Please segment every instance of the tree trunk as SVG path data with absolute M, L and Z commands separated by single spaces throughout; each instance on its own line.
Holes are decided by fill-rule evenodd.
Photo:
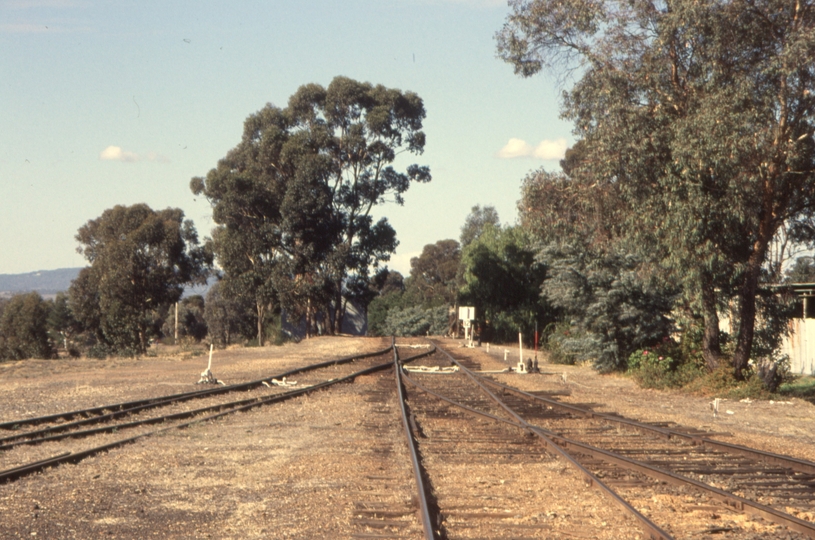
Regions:
M 334 301 L 334 307 L 333 334 L 336 335 L 340 334 L 342 329 L 343 307 L 342 289 L 341 280 L 337 285 L 337 290 L 336 295 Z
M 760 224 L 758 236 L 753 246 L 753 251 L 748 259 L 743 280 L 739 292 L 738 321 L 738 328 L 735 352 L 733 358 L 733 364 L 734 374 L 737 380 L 744 380 L 751 355 L 755 328 L 756 308 L 756 298 L 760 274 L 769 243 L 774 235 L 774 231 L 769 218 L 764 218 Z
M 711 277 L 706 273 L 702 279 L 702 305 L 704 321 L 704 330 L 702 348 L 703 356 L 707 367 L 709 371 L 715 370 L 719 365 L 721 354 L 721 350 L 718 313 L 715 289 Z
M 138 332 L 139 344 L 139 354 L 142 355 L 146 354 L 146 338 L 145 340 L 146 332 L 146 328 L 139 328 Z
M 305 323 L 305 334 L 306 340 L 316 335 L 316 327 L 313 307 L 311 298 L 308 298 L 306 302 Z
M 755 326 L 756 308 L 756 296 L 761 265 L 753 261 L 754 257 L 750 257 L 744 279 L 739 291 L 738 322 L 736 345 L 732 363 L 736 380 L 744 380 L 752 349 Z
M 265 315 L 265 306 L 262 301 L 258 300 L 257 299 L 256 303 L 258 318 L 258 327 L 257 338 L 258 346 L 263 346 L 263 322 Z

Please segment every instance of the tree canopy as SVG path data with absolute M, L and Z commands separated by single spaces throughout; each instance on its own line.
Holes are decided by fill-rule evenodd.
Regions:
M 462 248 L 466 248 L 469 244 L 478 238 L 488 224 L 500 227 L 499 215 L 494 207 L 489 205 L 482 207 L 478 204 L 471 208 L 471 212 L 467 217 L 464 224 L 461 229 L 460 240 Z
M 661 2 L 510 0 L 512 11 L 497 38 L 499 55 L 525 77 L 546 68 L 555 69 L 575 82 L 565 93 L 563 115 L 572 120 L 583 148 L 569 164 L 571 177 L 586 177 L 586 184 L 617 191 L 630 208 L 624 223 L 632 235 L 653 234 L 661 249 L 661 262 L 685 288 L 688 299 L 705 320 L 705 356 L 711 366 L 719 359 L 718 309 L 733 296 L 736 300 L 734 371 L 741 378 L 751 353 L 756 327 L 757 297 L 771 243 L 781 229 L 810 231 L 815 201 L 815 142 L 812 135 L 815 99 L 815 7 L 812 2 L 680 0 Z
M 455 305 L 458 288 L 457 278 L 461 254 L 460 244 L 455 240 L 448 239 L 425 245 L 420 256 L 411 258 L 411 273 L 405 284 L 406 292 L 420 304 L 426 307 L 445 305 Z
M 50 311 L 48 303 L 36 292 L 24 294 L 19 294 L 4 302 L 3 308 L 0 312 L 0 360 L 4 359 L 49 358 L 53 357 L 53 351 L 48 338 L 48 319 Z
M 519 331 L 529 338 L 536 328 L 536 323 L 543 329 L 553 318 L 554 313 L 545 299 L 541 297 L 541 286 L 547 274 L 546 266 L 537 259 L 531 236 L 522 227 L 502 227 L 488 223 L 477 237 L 463 250 L 461 266 L 462 281 L 459 298 L 464 305 L 474 305 L 477 318 L 481 323 L 489 323 L 490 336 L 502 340 L 513 340 Z
M 319 310 L 329 315 L 329 330 L 339 332 L 347 298 L 367 289 L 371 270 L 388 260 L 397 245 L 395 232 L 384 217 L 375 222 L 371 210 L 389 199 L 400 205 L 411 182 L 430 181 L 429 168 L 413 164 L 398 172 L 393 165 L 399 153 L 422 154 L 426 142 L 421 123 L 425 117 L 424 103 L 416 94 L 337 76 L 327 88 L 314 84 L 301 86 L 283 109 L 270 104 L 246 119 L 242 141 L 203 178 L 194 178 L 190 186 L 195 194 L 204 194 L 213 206 L 213 217 L 218 226 L 213 235 L 213 245 L 226 282 L 236 285 L 222 289 L 224 294 L 237 289 L 255 298 L 260 329 L 265 309 L 276 300 L 292 313 L 305 313 L 308 327 L 312 327 L 314 314 Z
M 142 354 L 146 351 L 150 338 L 159 335 L 162 322 L 159 309 L 180 300 L 185 283 L 204 283 L 211 261 L 211 255 L 199 245 L 196 231 L 191 221 L 185 220 L 182 210 L 170 208 L 156 212 L 144 203 L 131 206 L 116 206 L 103 212 L 99 218 L 91 220 L 80 228 L 76 236 L 81 245 L 78 249 L 90 263 L 72 284 L 69 292 L 72 312 L 87 331 L 93 332 L 101 344 L 117 352 Z

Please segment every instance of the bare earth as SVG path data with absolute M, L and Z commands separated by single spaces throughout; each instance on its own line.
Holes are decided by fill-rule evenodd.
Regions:
M 0 487 L 0 538 L 347 538 L 365 532 L 359 504 L 374 497 L 388 497 L 397 508 L 412 509 L 412 483 L 401 425 L 387 421 L 382 413 L 393 404 L 369 399 L 384 378 L 372 376 L 307 397 L 148 438 L 74 465 L 66 465 Z M 542 364 L 541 375 L 500 375 L 501 380 L 527 390 L 570 390 L 567 401 L 596 404 L 596 409 L 650 422 L 670 422 L 720 433 L 716 438 L 815 461 L 815 405 L 796 399 L 784 403 L 723 401 L 718 418 L 713 418 L 708 398 L 687 397 L 676 393 L 640 389 L 624 376 L 602 376 L 585 367 Z M 0 364 L 0 422 L 111 403 L 192 390 L 207 364 L 206 355 L 183 353 L 140 359 L 29 361 Z M 231 384 L 271 376 L 299 365 L 387 347 L 389 339 L 324 337 L 286 346 L 215 351 L 212 372 L 219 378 Z M 502 352 L 460 348 L 461 341 L 441 341 L 453 353 L 475 357 L 485 370 L 505 367 Z M 554 472 L 548 480 L 553 492 L 584 490 L 580 500 L 596 497 L 570 476 Z M 754 531 L 762 538 L 776 538 L 769 527 Z M 370 424 L 377 423 L 379 436 L 371 438 Z M 549 508 L 540 508 L 541 517 L 555 511 Z M 0 453 L 0 470 L 9 467 Z M 413 529 L 403 537 L 419 538 Z M 552 534 L 552 538 L 581 536 Z

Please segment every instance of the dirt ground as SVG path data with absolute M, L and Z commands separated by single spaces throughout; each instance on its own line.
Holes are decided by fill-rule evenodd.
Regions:
M 371 377 L 305 398 L 146 439 L 74 465 L 66 465 L 0 487 L 0 538 L 326 538 L 377 537 L 366 525 L 361 507 L 389 502 L 410 512 L 413 507 L 409 467 L 397 428 L 382 423 L 384 404 L 370 398 L 375 379 Z M 566 401 L 595 404 L 596 409 L 650 422 L 667 422 L 717 432 L 716 438 L 815 461 L 815 405 L 795 398 L 786 402 L 722 402 L 719 417 L 713 418 L 709 398 L 688 397 L 677 393 L 639 389 L 633 381 L 620 375 L 600 375 L 586 367 L 543 364 L 541 375 L 500 375 L 504 382 L 529 390 L 569 390 Z M 208 361 L 205 353 L 165 350 L 159 356 L 137 359 L 28 361 L 0 364 L 0 422 L 146 397 L 193 390 Z M 270 376 L 300 365 L 386 347 L 388 339 L 325 337 L 279 347 L 236 349 L 214 352 L 212 373 L 229 384 Z M 490 367 L 503 366 L 502 350 L 462 349 L 459 341 L 442 341 L 451 352 L 474 357 Z M 372 439 L 369 428 L 375 422 L 381 434 Z M 402 533 L 406 539 L 417 537 L 414 529 Z M 0 453 L 0 469 L 7 468 Z
M 537 390 L 569 390 L 570 396 L 559 396 L 562 400 L 573 403 L 593 404 L 598 412 L 614 412 L 632 419 L 655 423 L 668 422 L 713 433 L 711 437 L 737 444 L 759 448 L 763 450 L 815 461 L 815 405 L 799 398 L 790 398 L 783 401 L 743 400 L 721 400 L 718 415 L 713 415 L 712 402 L 714 397 L 689 396 L 680 392 L 640 388 L 632 379 L 622 374 L 600 374 L 587 366 L 572 366 L 546 363 L 544 355 L 540 355 L 542 374 L 526 375 L 509 374 L 497 377 L 503 382 L 522 389 Z M 461 354 L 484 355 L 487 349 L 465 349 L 450 341 L 451 350 L 456 350 Z M 503 362 L 504 347 L 493 347 L 489 355 Z M 509 351 L 509 363 L 516 364 L 519 357 L 517 347 Z

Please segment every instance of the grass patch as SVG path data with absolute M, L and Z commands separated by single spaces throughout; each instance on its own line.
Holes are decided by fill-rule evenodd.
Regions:
M 779 394 L 786 397 L 797 397 L 809 401 L 815 405 L 815 377 L 811 376 L 800 376 L 793 380 L 793 381 L 781 384 L 777 392 Z
M 744 381 L 736 380 L 731 366 L 725 365 L 710 373 L 706 373 L 690 382 L 684 389 L 694 394 L 731 399 L 771 399 L 772 395 L 765 387 L 760 378 L 754 374 Z

